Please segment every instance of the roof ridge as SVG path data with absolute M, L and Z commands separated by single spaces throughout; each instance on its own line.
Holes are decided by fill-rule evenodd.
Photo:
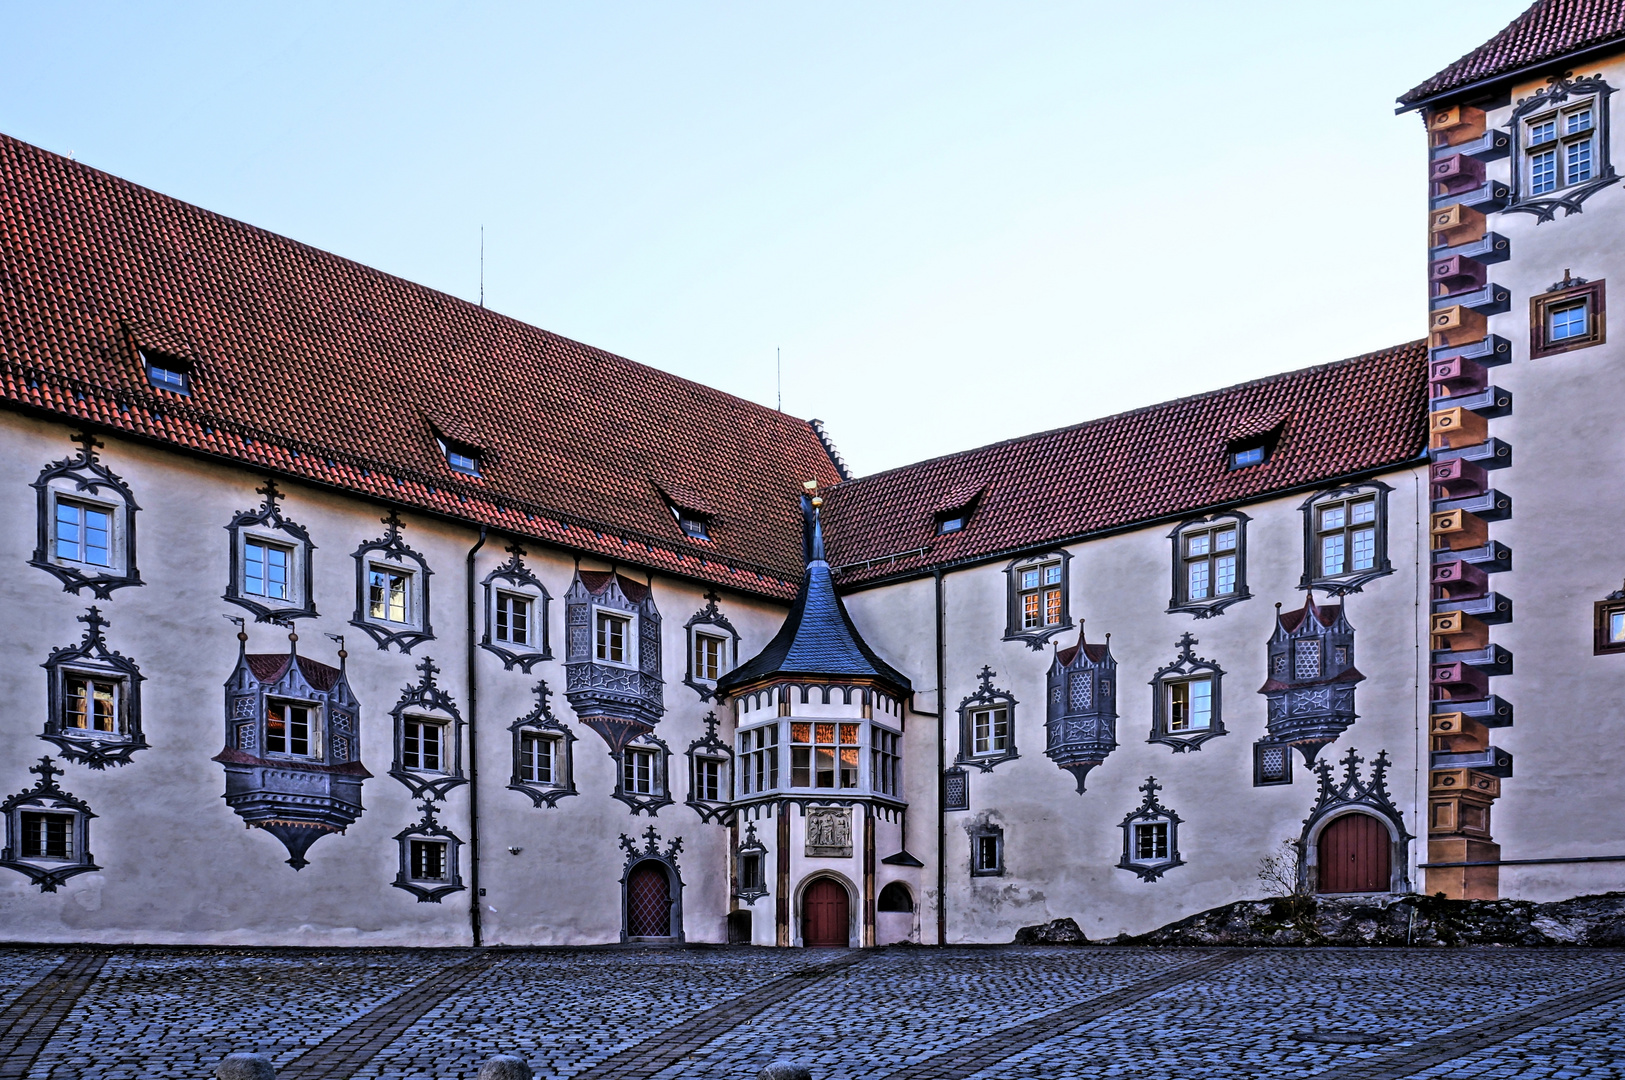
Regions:
M 1424 344 L 1426 339 L 1415 340 L 1320 364 L 1311 365 L 1177 398 L 1162 401 L 1086 420 L 996 441 L 976 447 L 952 452 L 844 481 L 828 490 L 837 491 L 890 475 L 998 448 L 1074 431 L 1105 423 L 1255 387 L 1267 385 L 1312 372 L 1332 369 L 1386 356 Z

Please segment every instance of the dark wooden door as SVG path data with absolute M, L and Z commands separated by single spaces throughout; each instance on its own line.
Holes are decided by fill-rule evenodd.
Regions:
M 657 863 L 646 860 L 632 869 L 627 881 L 628 933 L 629 937 L 671 937 L 669 881 L 665 868 Z
M 1387 829 L 1374 817 L 1361 813 L 1351 813 L 1336 819 L 1321 833 L 1318 844 L 1319 892 L 1328 893 L 1387 892 L 1390 888 L 1390 837 Z
M 830 878 L 822 878 L 812 882 L 804 894 L 803 903 L 804 920 L 803 927 L 803 943 L 809 947 L 848 946 L 850 942 L 849 934 L 850 914 L 848 893 L 842 885 Z

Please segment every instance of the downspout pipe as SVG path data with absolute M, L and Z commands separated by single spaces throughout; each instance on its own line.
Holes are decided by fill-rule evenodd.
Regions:
M 488 528 L 482 524 L 478 540 L 467 553 L 465 568 L 466 598 L 466 643 L 467 723 L 469 746 L 469 778 L 470 924 L 473 947 L 483 947 L 480 830 L 478 772 L 479 741 L 477 737 L 478 695 L 476 673 L 477 650 L 476 637 L 477 609 L 475 571 L 476 555 L 487 542 Z
M 937 706 L 936 770 L 937 780 L 937 825 L 936 848 L 937 901 L 936 908 L 937 930 L 937 945 L 945 946 L 947 937 L 945 848 L 946 844 L 946 815 L 943 785 L 946 712 L 945 701 L 944 576 L 941 568 L 934 570 L 935 614 L 935 651 Z

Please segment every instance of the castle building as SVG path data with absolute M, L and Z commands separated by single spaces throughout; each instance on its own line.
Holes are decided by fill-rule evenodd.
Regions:
M 1607 737 L 1625 687 L 1625 560 L 1611 532 L 1625 482 L 1606 292 L 1625 218 L 1612 152 L 1614 91 L 1625 84 L 1625 9 L 1611 0 L 1540 0 L 1506 30 L 1399 99 L 1420 118 L 1427 150 L 1429 326 L 1424 340 L 859 478 L 850 477 L 825 430 L 152 192 L 7 137 L 0 140 L 0 515 L 5 607 L 0 652 L 0 905 L 12 940 L 282 945 L 571 945 L 631 941 L 813 946 L 1008 942 L 1021 927 L 1071 917 L 1093 939 L 1136 932 L 1259 893 L 1266 863 L 1316 893 L 1553 899 L 1621 887 L 1625 826 L 1614 810 L 1625 745 Z

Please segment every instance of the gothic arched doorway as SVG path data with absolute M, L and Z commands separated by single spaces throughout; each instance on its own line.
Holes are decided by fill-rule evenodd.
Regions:
M 839 881 L 827 877 L 817 879 L 810 883 L 803 894 L 803 944 L 808 947 L 846 947 L 850 945 L 850 909 L 848 892 Z
M 1356 812 L 1337 817 L 1321 831 L 1318 840 L 1318 891 L 1322 893 L 1361 893 L 1388 892 L 1391 888 L 1391 854 L 1392 840 L 1388 828 L 1374 816 Z
M 657 860 L 645 860 L 632 868 L 626 880 L 627 934 L 628 938 L 666 938 L 672 936 L 670 883 L 666 867 Z

